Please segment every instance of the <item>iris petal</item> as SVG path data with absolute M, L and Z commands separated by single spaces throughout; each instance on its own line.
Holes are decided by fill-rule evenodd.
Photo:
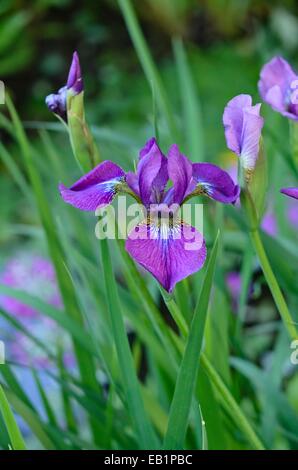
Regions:
M 194 163 L 193 166 L 193 176 L 197 183 L 208 196 L 217 201 L 224 203 L 232 203 L 236 202 L 237 198 L 239 197 L 240 189 L 238 185 L 235 185 L 232 179 L 229 174 L 217 166 L 213 164 L 207 163 Z

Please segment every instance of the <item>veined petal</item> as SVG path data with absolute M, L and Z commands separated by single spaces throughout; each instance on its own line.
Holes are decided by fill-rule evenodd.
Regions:
M 160 202 L 163 192 L 168 180 L 167 164 L 167 160 L 157 145 L 155 138 L 151 138 L 140 152 L 140 158 L 137 171 L 138 178 L 139 192 L 142 202 L 146 205 Z
M 172 180 L 173 184 L 173 190 L 171 191 L 172 197 L 171 203 L 181 204 L 183 200 L 189 192 L 193 189 L 194 185 L 192 177 L 192 164 L 187 158 L 187 157 L 180 153 L 178 146 L 174 143 L 170 148 L 168 152 L 168 172 L 170 180 Z
M 298 188 L 297 188 L 291 187 L 293 188 L 282 188 L 280 192 L 288 196 L 293 198 L 298 199 Z
M 213 164 L 209 163 L 195 163 L 193 166 L 193 176 L 196 182 L 205 194 L 217 201 L 224 203 L 232 203 L 236 202 L 237 198 L 239 197 L 240 189 L 238 185 L 235 185 L 232 179 L 228 173 L 217 166 Z
M 87 174 L 82 177 L 73 185 L 69 188 L 67 188 L 62 184 L 59 185 L 60 193 L 64 201 L 81 210 L 86 211 L 95 211 L 98 207 L 102 207 L 111 203 L 116 193 L 119 186 L 124 181 L 125 173 L 119 166 L 109 161 L 104 161 Z
M 169 292 L 173 290 L 177 282 L 192 274 L 202 268 L 206 258 L 206 249 L 205 242 L 202 235 L 194 228 L 180 221 L 166 226 L 144 222 L 138 225 L 130 233 L 126 242 L 126 249 L 132 258 L 153 275 L 164 288 Z

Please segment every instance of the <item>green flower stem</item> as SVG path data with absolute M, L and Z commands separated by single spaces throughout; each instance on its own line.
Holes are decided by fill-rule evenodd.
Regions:
M 252 242 L 258 257 L 265 277 L 269 287 L 277 308 L 279 312 L 290 337 L 297 340 L 298 336 L 294 321 L 290 313 L 276 278 L 273 272 L 262 242 L 258 229 L 250 231 Z

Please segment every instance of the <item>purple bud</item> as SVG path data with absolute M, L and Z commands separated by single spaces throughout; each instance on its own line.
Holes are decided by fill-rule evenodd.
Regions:
M 69 72 L 67 83 L 67 89 L 72 91 L 74 94 L 78 94 L 82 92 L 83 90 L 83 82 L 81 73 L 81 69 L 79 60 L 78 53 L 75 51 L 73 55 L 73 58 Z
M 61 118 L 66 119 L 66 97 L 67 87 L 65 86 L 58 90 L 58 93 L 48 95 L 45 100 L 47 106 L 49 110 L 56 114 L 60 116 Z

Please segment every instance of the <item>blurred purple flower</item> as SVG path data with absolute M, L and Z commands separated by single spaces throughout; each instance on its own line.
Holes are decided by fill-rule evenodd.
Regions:
M 237 312 L 238 304 L 241 292 L 241 285 L 242 285 L 240 273 L 236 271 L 232 271 L 226 274 L 226 282 L 229 292 L 231 296 L 233 310 Z
M 260 115 L 260 108 L 261 104 L 252 105 L 252 99 L 250 95 L 242 94 L 230 100 L 225 108 L 223 116 L 223 121 L 225 132 L 226 143 L 228 148 L 239 156 L 241 160 L 241 164 L 244 169 L 249 172 L 253 171 L 258 157 L 259 149 L 259 143 L 261 135 L 261 131 L 263 126 L 263 119 Z
M 214 165 L 206 163 L 192 164 L 179 150 L 178 145 L 171 145 L 167 157 L 161 152 L 154 138 L 151 138 L 140 152 L 138 165 L 136 173 L 130 172 L 126 174 L 119 166 L 109 161 L 103 162 L 83 177 L 68 189 L 62 183 L 59 187 L 62 198 L 68 203 L 81 210 L 92 211 L 111 203 L 116 194 L 129 191 L 141 202 L 148 213 L 143 222 L 137 225 L 128 236 L 126 244 L 126 249 L 135 260 L 155 277 L 168 292 L 172 291 L 176 283 L 198 270 L 203 266 L 206 256 L 206 249 L 203 237 L 197 230 L 181 220 L 179 209 L 184 202 L 194 195 L 206 195 L 220 202 L 229 203 L 234 203 L 239 194 L 239 188 L 233 182 L 227 173 Z M 167 189 L 168 181 L 172 181 L 172 186 Z
M 68 76 L 67 85 L 59 89 L 57 93 L 54 93 L 47 96 L 45 100 L 46 104 L 50 111 L 52 111 L 66 121 L 67 115 L 67 92 L 70 91 L 73 95 L 77 95 L 83 91 L 83 80 L 81 74 L 81 69 L 78 54 L 75 50 L 73 57 L 71 65 Z
M 67 86 L 62 86 L 64 87 L 60 88 L 56 94 L 51 94 L 46 97 L 45 101 L 47 106 L 49 110 L 64 119 L 66 119 L 66 102 Z
M 298 199 L 298 188 L 297 188 L 291 187 L 293 188 L 282 188 L 280 192 L 288 196 L 293 198 Z
M 298 120 L 298 102 L 297 98 L 298 78 L 297 74 L 294 72 L 289 63 L 279 56 L 276 56 L 263 66 L 260 75 L 260 79 L 258 84 L 259 92 L 263 100 L 271 106 L 275 110 L 287 117 L 293 120 Z
M 227 273 L 225 278 L 227 287 L 231 297 L 232 304 L 232 308 L 235 313 L 237 313 L 241 292 L 242 287 L 242 283 L 241 274 L 237 271 L 231 271 Z M 248 299 L 251 298 L 254 292 L 254 287 L 252 283 L 252 281 L 249 286 L 248 293 Z

